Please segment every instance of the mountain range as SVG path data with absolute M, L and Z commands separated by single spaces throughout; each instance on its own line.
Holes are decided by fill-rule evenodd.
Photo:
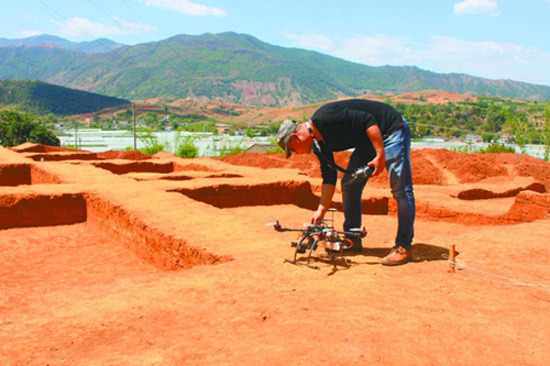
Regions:
M 387 66 L 375 67 L 351 62 L 317 52 L 294 48 L 286 48 L 265 43 L 250 35 L 229 32 L 220 34 L 178 35 L 162 41 L 125 46 L 103 39 L 83 44 L 73 43 L 50 35 L 17 40 L 0 39 L 0 79 L 36 79 L 63 86 L 131 100 L 162 97 L 218 100 L 260 106 L 291 106 L 317 102 L 342 97 L 369 94 L 400 93 L 431 89 L 442 90 L 455 93 L 542 100 L 550 99 L 550 87 L 511 80 L 493 80 L 461 74 L 441 74 L 410 66 Z
M 30 47 L 35 46 L 48 47 L 52 47 L 84 52 L 106 52 L 124 46 L 106 38 L 102 38 L 89 42 L 72 42 L 56 36 L 48 35 L 39 35 L 20 39 L 12 39 L 0 38 L 0 47 Z

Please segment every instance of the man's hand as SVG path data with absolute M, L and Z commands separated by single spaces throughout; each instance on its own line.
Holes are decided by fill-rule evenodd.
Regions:
M 310 224 L 315 224 L 323 220 L 325 213 L 318 209 L 311 217 L 310 222 Z
M 386 166 L 385 165 L 385 153 L 382 149 L 382 153 L 380 154 L 377 153 L 376 157 L 374 159 L 367 163 L 368 166 L 374 166 L 375 168 L 375 172 L 374 170 L 373 176 L 376 176 L 383 172 Z
M 375 170 L 372 176 L 377 176 L 383 172 L 385 168 L 385 154 L 384 150 L 383 139 L 379 126 L 375 124 L 367 128 L 366 132 L 376 152 L 376 157 L 366 164 L 369 166 L 374 166 Z
M 335 185 L 323 183 L 322 187 L 321 198 L 318 208 L 315 213 L 311 216 L 310 223 L 314 224 L 321 221 L 324 217 L 330 206 L 335 189 Z

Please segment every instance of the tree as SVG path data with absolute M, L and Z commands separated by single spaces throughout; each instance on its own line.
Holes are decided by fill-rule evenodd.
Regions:
M 0 145 L 6 146 L 8 146 L 4 144 L 7 139 L 8 128 L 8 124 L 2 121 L 0 121 Z
M 52 132 L 42 125 L 39 124 L 31 131 L 29 137 L 28 142 L 37 143 L 47 145 L 59 146 L 60 140 Z
M 176 155 L 179 157 L 185 158 L 189 158 L 196 157 L 198 154 L 198 147 L 194 144 L 194 140 L 192 136 L 187 136 L 184 140 L 182 144 L 180 144 L 177 150 Z
M 60 141 L 54 134 L 38 121 L 35 115 L 28 113 L 21 113 L 9 110 L 0 111 L 0 143 L 4 146 L 15 146 L 27 142 L 39 143 L 41 144 L 58 146 L 60 145 Z
M 496 143 L 492 143 L 484 149 L 480 149 L 478 152 L 483 154 L 502 153 L 515 153 L 515 149 L 514 148 L 509 146 L 505 146 L 504 144 Z
M 165 145 L 159 143 L 158 139 L 150 128 L 139 128 L 136 135 L 139 140 L 146 146 L 139 150 L 144 153 L 148 155 L 153 155 L 158 152 L 163 151 Z
M 489 132 L 485 132 L 481 134 L 482 140 L 482 141 L 486 143 L 490 143 L 494 141 L 495 137 L 495 133 Z

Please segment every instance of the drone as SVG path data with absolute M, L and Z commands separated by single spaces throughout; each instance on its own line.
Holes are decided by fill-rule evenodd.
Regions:
M 299 240 L 291 242 L 291 247 L 295 247 L 294 259 L 285 259 L 286 262 L 296 265 L 304 265 L 313 269 L 320 269 L 319 267 L 311 263 L 312 254 L 317 250 L 321 243 L 325 250 L 324 258 L 330 258 L 333 262 L 338 260 L 347 266 L 349 261 L 344 255 L 344 251 L 351 248 L 354 244 L 348 237 L 364 238 L 367 234 L 366 229 L 353 228 L 348 231 L 337 231 L 326 222 L 335 220 L 325 220 L 312 224 L 304 224 L 304 228 L 288 228 L 282 227 L 278 221 L 266 225 L 273 225 L 274 229 L 279 232 L 301 232 Z M 306 255 L 307 260 L 305 263 L 298 260 L 298 256 L 303 254 Z M 336 209 L 331 208 L 333 216 Z

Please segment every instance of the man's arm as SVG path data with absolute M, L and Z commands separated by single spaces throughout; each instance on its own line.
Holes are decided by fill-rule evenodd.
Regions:
M 310 222 L 313 224 L 323 220 L 324 217 L 330 206 L 335 190 L 335 185 L 324 183 L 322 186 L 322 190 L 320 202 L 317 211 L 313 215 Z
M 369 166 L 374 166 L 375 170 L 372 176 L 376 176 L 383 172 L 385 168 L 385 154 L 382 135 L 379 127 L 376 123 L 367 128 L 366 132 L 376 152 L 376 157 L 366 164 Z

